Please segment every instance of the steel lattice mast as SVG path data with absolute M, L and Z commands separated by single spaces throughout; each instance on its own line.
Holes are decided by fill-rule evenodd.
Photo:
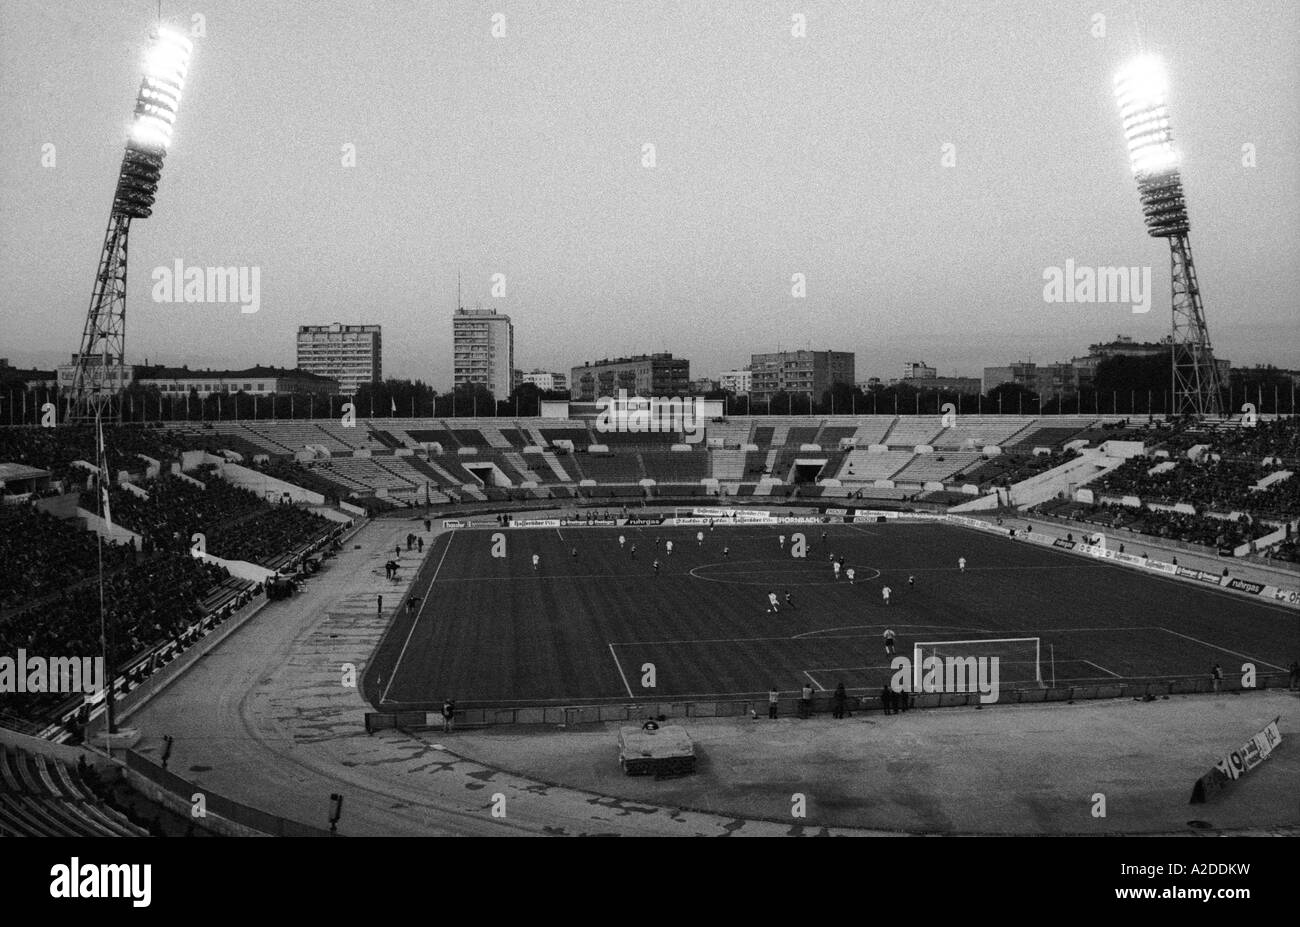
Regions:
M 150 216 L 193 48 L 189 39 L 169 29 L 159 28 L 154 34 L 142 83 L 137 98 L 134 121 L 124 154 L 83 333 L 66 402 L 64 422 L 73 423 L 121 419 L 120 393 L 126 386 L 125 364 L 126 292 L 128 242 L 131 220 Z
M 1115 78 L 1115 88 L 1149 236 L 1168 239 L 1171 253 L 1171 296 L 1172 322 L 1171 343 L 1173 414 L 1220 415 L 1223 411 L 1221 386 L 1206 323 L 1190 246 L 1189 223 L 1178 164 L 1178 156 L 1173 146 L 1167 111 L 1167 83 L 1163 67 L 1157 59 L 1143 55 L 1126 65 Z

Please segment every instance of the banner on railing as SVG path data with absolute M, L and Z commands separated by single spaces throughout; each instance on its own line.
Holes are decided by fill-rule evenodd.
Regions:
M 1203 803 L 1235 781 L 1254 769 L 1270 756 L 1273 750 L 1281 743 L 1282 739 L 1278 726 L 1279 716 L 1248 740 L 1244 745 L 1221 759 L 1205 774 L 1196 783 L 1189 803 Z

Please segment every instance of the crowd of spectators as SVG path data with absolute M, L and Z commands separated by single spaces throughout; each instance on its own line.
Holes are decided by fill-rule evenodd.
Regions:
M 1193 461 L 1184 458 L 1168 461 L 1158 458 L 1139 456 L 1130 459 L 1094 483 L 1091 487 L 1104 493 L 1138 496 L 1143 502 L 1167 504 L 1188 503 L 1199 511 L 1227 512 L 1240 511 L 1267 517 L 1292 518 L 1300 514 L 1300 480 L 1293 477 L 1280 480 L 1262 490 L 1251 489 L 1254 485 L 1274 471 L 1257 461 L 1207 457 Z M 1164 462 L 1172 462 L 1175 466 L 1156 473 L 1147 472 Z
M 998 487 L 1007 487 L 1073 460 L 1081 454 L 1075 450 L 1060 450 L 1043 455 L 1007 453 L 990 458 L 971 470 L 954 478 L 953 482 L 962 483 L 968 482 L 978 485 L 985 490 Z
M 98 543 L 94 534 L 80 529 L 78 525 L 41 512 L 29 505 L 0 505 L 0 611 L 0 615 L 57 591 L 70 589 L 90 576 L 97 575 L 99 556 Z M 103 549 L 105 572 L 114 571 L 134 561 L 136 552 L 131 546 L 105 543 Z
M 70 467 L 73 461 L 81 460 L 94 464 L 98 457 L 96 431 L 90 426 L 63 426 L 56 428 L 32 427 L 0 428 L 0 462 L 21 464 L 50 471 L 55 480 L 70 477 L 85 482 L 86 471 Z M 109 468 L 113 471 L 122 470 L 139 471 L 143 466 L 138 454 L 162 461 L 175 457 L 184 445 L 179 438 L 168 430 L 153 427 L 118 425 L 104 429 Z
M 312 470 L 290 459 L 273 457 L 257 464 L 246 464 L 253 469 L 312 492 L 320 493 L 330 502 L 337 502 L 341 495 L 340 488 L 337 484 L 319 475 Z
M 189 549 L 191 535 L 196 532 L 205 533 L 228 522 L 250 515 L 268 506 L 255 494 L 215 477 L 206 479 L 205 488 L 173 474 L 167 474 L 141 485 L 149 497 L 144 498 L 130 490 L 115 486 L 110 489 L 110 508 L 113 521 L 142 536 L 142 549 L 182 552 Z M 82 506 L 96 512 L 98 503 L 93 490 L 82 494 Z
M 104 612 L 109 666 L 116 669 L 146 648 L 171 638 L 178 638 L 187 625 L 204 616 L 202 602 L 209 593 L 230 576 L 223 567 L 181 554 L 140 555 L 137 562 L 104 574 Z M 0 653 L 14 654 L 20 647 L 36 654 L 97 657 L 101 655 L 99 591 L 97 581 L 90 579 L 80 587 L 63 589 L 38 603 L 0 617 Z M 54 701 L 58 697 L 13 695 L 15 712 L 24 713 Z
M 1224 550 L 1231 549 L 1276 530 L 1272 526 L 1244 518 L 1234 521 L 1197 514 L 1187 514 L 1143 507 L 1051 501 L 1036 507 L 1037 513 L 1065 518 L 1110 530 L 1125 529 L 1159 538 Z
M 237 524 L 210 529 L 206 537 L 208 554 L 225 559 L 253 562 L 274 568 L 299 551 L 325 536 L 335 527 L 335 523 L 304 509 L 285 505 L 270 506 Z
M 217 557 L 261 563 L 276 561 L 327 534 L 332 523 L 316 514 L 287 505 L 273 505 L 261 499 L 256 493 L 234 485 L 210 472 L 199 470 L 195 475 L 204 483 L 203 487 L 170 473 L 140 486 L 149 495 L 146 499 L 130 490 L 115 486 L 110 493 L 111 519 L 142 536 L 142 549 L 184 553 L 190 549 L 194 533 L 203 533 L 206 552 Z M 88 509 L 96 504 L 93 492 L 83 494 L 83 503 Z

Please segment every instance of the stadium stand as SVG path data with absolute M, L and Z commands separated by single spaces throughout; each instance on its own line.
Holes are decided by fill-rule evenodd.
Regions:
M 883 442 L 891 448 L 914 447 L 931 443 L 940 432 L 942 426 L 940 416 L 911 416 L 906 418 L 900 417 L 886 436 Z
M 132 837 L 149 836 L 149 832 L 129 820 L 124 813 L 107 802 L 97 792 L 98 777 L 90 767 L 80 768 L 17 748 L 0 744 L 0 836 L 99 837 Z
M 914 455 L 912 451 L 896 450 L 877 452 L 856 448 L 847 455 L 836 477 L 844 484 L 889 479 L 911 461 Z

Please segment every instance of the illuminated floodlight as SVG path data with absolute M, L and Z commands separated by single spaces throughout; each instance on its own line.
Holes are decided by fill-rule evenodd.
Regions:
M 1133 172 L 1139 176 L 1169 172 L 1177 167 L 1178 157 L 1173 147 L 1167 109 L 1168 83 L 1164 68 L 1159 59 L 1143 55 L 1127 64 L 1115 78 L 1115 90 L 1127 139 Z
M 1128 147 L 1131 168 L 1137 182 L 1149 233 L 1154 237 L 1167 237 L 1187 231 L 1187 218 L 1179 169 L 1179 156 L 1173 144 L 1167 105 L 1168 95 L 1168 79 L 1162 62 L 1154 56 L 1141 56 L 1127 63 L 1115 77 L 1114 85 Z
M 193 45 L 187 37 L 163 26 L 156 31 L 145 61 L 145 71 L 137 97 L 134 119 L 128 138 L 114 203 L 115 210 L 125 216 L 145 219 L 151 212 L 164 158 L 172 142 L 173 129 L 189 66 Z

